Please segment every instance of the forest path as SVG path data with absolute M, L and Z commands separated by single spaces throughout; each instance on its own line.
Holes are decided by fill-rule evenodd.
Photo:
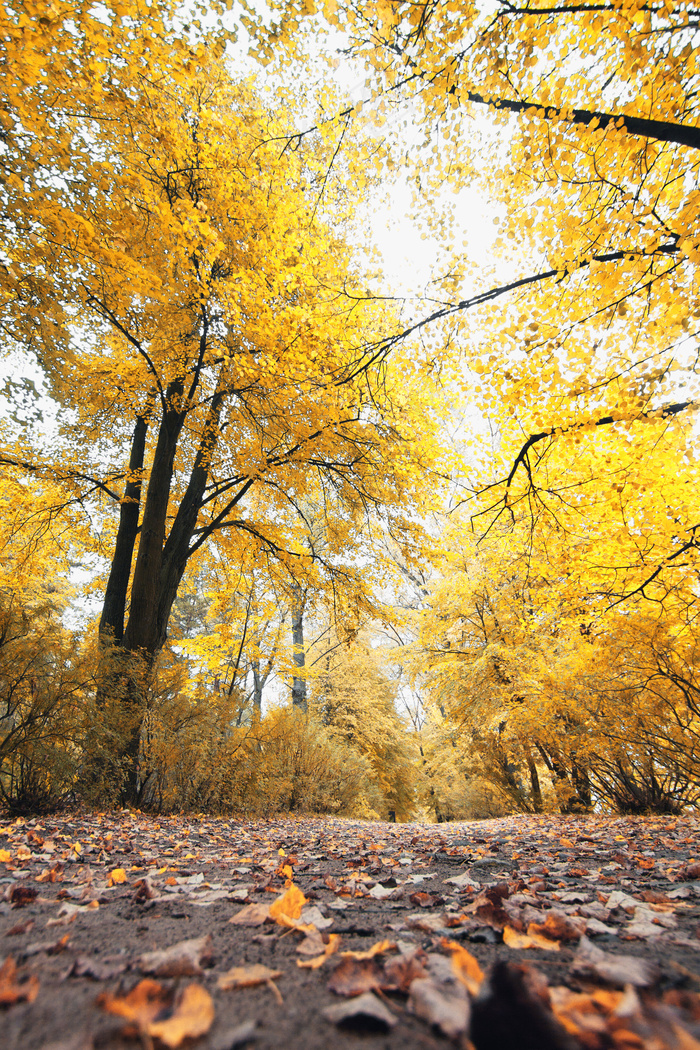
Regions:
M 0 1042 L 4 1050 L 125 1050 L 130 1047 L 226 1050 L 249 1045 L 266 1050 L 438 1048 L 453 1044 L 478 1050 L 700 1048 L 700 820 L 690 817 L 523 816 L 439 825 L 378 823 L 331 818 L 247 820 L 201 817 L 154 817 L 123 811 L 0 821 Z

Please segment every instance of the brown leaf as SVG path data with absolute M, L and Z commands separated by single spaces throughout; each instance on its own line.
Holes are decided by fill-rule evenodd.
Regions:
M 229 923 L 245 926 L 255 927 L 261 925 L 270 918 L 270 904 L 254 903 L 245 906 L 235 915 L 229 919 Z
M 33 902 L 38 897 L 38 890 L 33 887 L 27 886 L 23 884 L 16 884 L 10 887 L 9 896 L 10 903 L 13 908 L 21 908 Z
M 348 997 L 353 997 L 380 987 L 382 982 L 383 974 L 382 969 L 376 958 L 359 959 L 350 957 L 343 957 L 335 969 L 328 982 L 327 988 L 337 994 Z
M 570 970 L 573 975 L 599 979 L 608 983 L 621 986 L 630 985 L 637 987 L 647 987 L 653 984 L 658 976 L 658 970 L 653 963 L 636 956 L 607 953 L 595 945 L 584 936 L 581 939 Z
M 559 910 L 553 909 L 547 912 L 544 923 L 529 923 L 527 930 L 528 934 L 537 934 L 555 940 L 561 940 L 565 941 L 578 940 L 586 931 L 587 924 L 585 919 L 581 917 L 569 916 Z
M 424 908 L 432 907 L 444 903 L 444 898 L 436 894 L 430 894 L 423 891 L 418 891 L 409 895 L 409 901 L 415 905 Z
M 396 991 L 408 994 L 412 981 L 428 976 L 424 965 L 427 960 L 426 953 L 419 947 L 411 951 L 386 960 L 384 964 L 384 974 L 381 986 L 383 991 Z
M 337 1025 L 352 1027 L 371 1027 L 386 1030 L 392 1027 L 397 1023 L 397 1019 L 384 1003 L 370 991 L 347 1001 L 327 1007 L 322 1012 L 325 1019 Z
M 32 1002 L 36 999 L 39 989 L 39 980 L 34 974 L 30 975 L 20 983 L 17 979 L 17 966 L 15 960 L 9 955 L 0 968 L 0 1006 L 13 1005 L 20 1001 Z
M 35 920 L 30 918 L 18 923 L 5 932 L 6 937 L 18 935 L 21 935 L 30 931 L 34 927 Z
M 151 974 L 158 977 L 200 976 L 203 972 L 202 964 L 211 961 L 212 955 L 212 938 L 210 934 L 199 938 L 190 939 L 179 942 L 167 949 L 148 952 L 143 954 L 138 961 L 139 969 L 144 973 Z
M 409 1011 L 438 1028 L 450 1039 L 456 1039 L 467 1031 L 470 1013 L 467 993 L 461 986 L 449 987 L 439 983 L 431 977 L 415 979 L 411 984 L 408 1005 Z

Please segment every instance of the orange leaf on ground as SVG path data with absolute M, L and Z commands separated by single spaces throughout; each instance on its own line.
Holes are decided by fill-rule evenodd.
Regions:
M 229 990 L 239 988 L 253 987 L 265 983 L 279 1003 L 283 1003 L 283 998 L 273 981 L 282 975 L 282 971 L 271 969 L 262 964 L 253 964 L 251 965 L 234 967 L 217 980 L 217 986 L 223 990 Z
M 484 974 L 477 959 L 457 942 L 443 939 L 442 946 L 451 952 L 452 969 L 456 977 L 467 989 L 472 996 L 476 996 L 479 992 L 484 978 Z
M 109 874 L 108 885 L 111 886 L 124 883 L 127 881 L 127 876 L 125 870 L 122 868 L 116 868 Z
M 151 979 L 144 979 L 125 996 L 104 993 L 98 997 L 97 1004 L 105 1011 L 125 1018 L 136 1025 L 138 1035 L 156 1037 L 167 1046 L 173 1048 L 179 1047 L 184 1040 L 201 1036 L 209 1030 L 214 1018 L 214 1006 L 210 995 L 203 987 L 193 984 L 186 986 L 178 998 L 173 1002 L 172 993 Z M 133 1028 L 126 1028 L 123 1034 L 128 1037 L 133 1032 Z
M 303 906 L 308 902 L 302 891 L 296 886 L 293 883 L 286 892 L 280 897 L 276 898 L 269 907 L 269 914 L 271 918 L 278 922 L 284 918 L 288 918 L 296 920 L 300 918 Z
M 230 969 L 217 980 L 217 987 L 223 990 L 229 990 L 239 988 L 253 987 L 276 979 L 282 976 L 283 971 L 271 969 L 263 964 L 254 964 L 246 966 L 237 966 Z
M 39 990 L 39 979 L 33 974 L 21 982 L 17 982 L 17 966 L 15 960 L 9 955 L 0 968 L 0 1005 L 13 1005 L 20 1001 L 34 1002 Z
M 212 998 L 202 986 L 190 983 L 184 990 L 171 1017 L 148 1025 L 147 1034 L 159 1039 L 169 1047 L 176 1048 L 186 1039 L 195 1039 L 207 1033 L 214 1020 L 214 1007 Z
M 559 951 L 560 947 L 559 942 L 542 936 L 536 932 L 532 933 L 524 934 L 519 933 L 511 927 L 506 925 L 503 930 L 503 942 L 510 947 L 518 950 L 532 948 L 537 948 L 550 951 Z
M 396 943 L 388 940 L 382 940 L 366 950 L 356 951 L 346 951 L 340 954 L 344 957 L 348 957 L 359 960 L 372 958 L 377 955 L 396 949 Z

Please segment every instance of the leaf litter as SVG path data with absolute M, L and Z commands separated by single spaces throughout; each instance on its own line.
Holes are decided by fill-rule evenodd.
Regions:
M 320 1050 L 328 1045 L 388 1050 L 453 1046 L 481 1050 L 700 1050 L 700 843 L 698 819 L 687 817 L 629 818 L 526 816 L 444 825 L 398 825 L 323 818 L 256 821 L 203 818 L 150 817 L 126 811 L 112 814 L 79 814 L 0 823 L 0 1018 L 6 1050 L 46 1050 L 51 1046 L 128 1050 L 138 1038 L 144 1047 L 226 1050 L 245 1045 L 293 1050 Z

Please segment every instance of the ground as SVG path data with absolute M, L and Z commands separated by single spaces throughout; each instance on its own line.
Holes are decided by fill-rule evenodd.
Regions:
M 397 1050 L 459 1047 L 480 1050 L 635 1050 L 700 1050 L 700 821 L 690 817 L 629 818 L 528 816 L 442 825 L 377 823 L 324 818 L 253 821 L 204 817 L 153 817 L 125 811 L 0 821 L 0 1043 L 5 1050 L 160 1050 L 164 1047 L 224 1050 L 247 1046 L 291 1050 Z

